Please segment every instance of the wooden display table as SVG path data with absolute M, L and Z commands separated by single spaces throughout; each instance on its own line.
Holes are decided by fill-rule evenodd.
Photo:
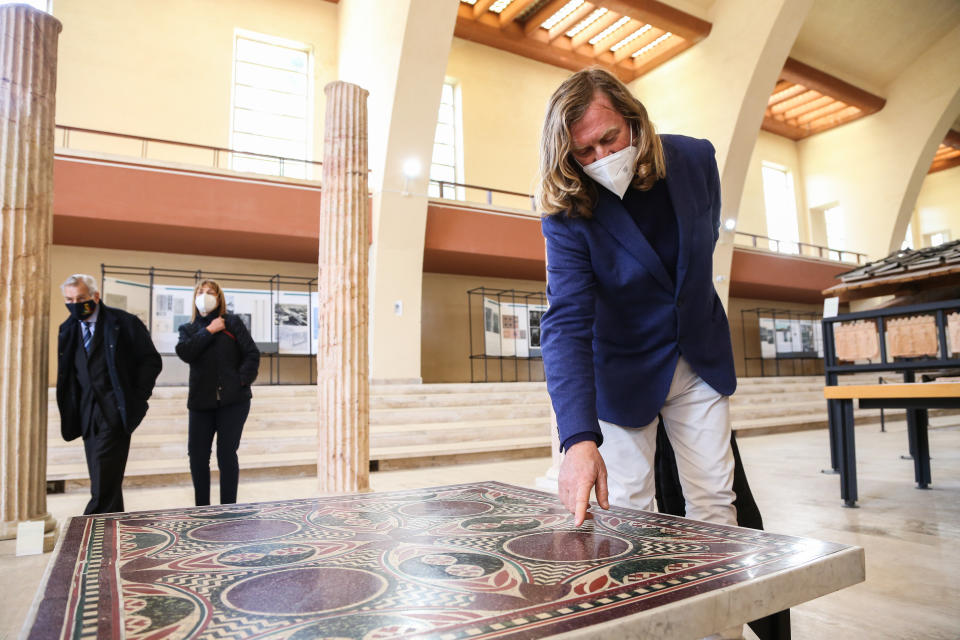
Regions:
M 855 507 L 858 500 L 854 427 L 853 400 L 858 400 L 860 409 L 887 409 L 900 408 L 915 412 L 908 419 L 908 436 L 914 460 L 916 482 L 919 489 L 927 489 L 931 481 L 928 434 L 928 419 L 927 410 L 933 408 L 960 408 L 960 383 L 930 383 L 875 384 L 867 385 L 829 386 L 824 388 L 824 398 L 840 402 L 840 425 L 830 425 L 837 431 L 833 433 L 839 448 L 839 471 L 841 483 L 841 497 L 846 507 Z
M 319 638 L 463 640 L 477 638 L 649 638 L 687 640 L 765 616 L 864 580 L 864 549 L 626 509 L 597 510 L 595 519 L 578 528 L 554 495 L 490 481 L 416 490 L 246 504 L 74 517 L 66 525 L 23 632 L 27 638 Z

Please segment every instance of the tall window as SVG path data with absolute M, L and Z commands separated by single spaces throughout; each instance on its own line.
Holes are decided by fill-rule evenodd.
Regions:
M 844 250 L 847 248 L 846 233 L 844 223 L 844 213 L 842 208 L 837 204 L 826 207 L 823 211 L 827 237 L 827 244 L 830 249 L 835 249 Z M 829 259 L 838 260 L 842 259 L 838 251 L 830 251 Z
M 912 223 L 908 223 L 908 226 L 905 235 L 905 237 L 901 245 L 901 250 L 914 250 L 914 244 L 912 232 Z
M 238 29 L 235 36 L 234 61 L 234 78 L 231 145 L 233 149 L 275 156 L 271 158 L 239 154 L 233 156 L 233 169 L 281 176 L 305 178 L 310 177 L 303 161 L 310 159 L 312 94 L 311 52 L 307 45 L 244 31 Z
M 463 199 L 463 189 L 454 187 L 452 183 L 458 182 L 459 167 L 462 162 L 462 152 L 461 148 L 459 102 L 455 84 L 451 82 L 445 82 L 443 86 L 434 143 L 430 172 L 429 196 L 453 199 Z
M 949 231 L 944 230 L 927 234 L 924 235 L 925 241 L 925 245 L 928 247 L 934 247 L 950 241 L 950 235 Z
M 798 244 L 799 240 L 796 201 L 794 193 L 792 176 L 784 167 L 764 162 L 762 166 L 763 186 L 768 236 L 779 242 L 771 244 L 771 248 L 775 248 L 781 252 L 795 254 L 799 252 Z

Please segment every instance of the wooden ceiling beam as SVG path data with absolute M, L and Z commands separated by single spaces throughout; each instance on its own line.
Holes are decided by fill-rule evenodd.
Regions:
M 798 106 L 805 104 L 809 101 L 819 99 L 823 94 L 814 90 L 804 88 L 805 91 L 796 95 L 791 98 L 781 101 L 776 105 L 769 108 L 770 112 L 774 115 L 781 115 L 785 112 Z
M 866 115 L 858 107 L 850 105 L 839 111 L 833 114 L 823 116 L 809 122 L 805 125 L 811 129 L 809 136 L 849 122 Z
M 478 20 L 466 19 L 457 19 L 454 36 L 496 48 L 538 61 L 575 71 L 597 64 L 593 57 L 553 46 L 546 46 L 540 41 L 525 36 L 519 26 L 513 23 L 509 29 L 500 29 Z M 625 83 L 635 79 L 633 72 L 618 65 L 603 65 Z
M 807 87 L 791 83 L 785 82 L 781 84 L 786 84 L 788 88 L 777 90 L 773 93 L 768 103 L 768 109 L 772 109 L 774 107 L 807 91 Z M 780 85 L 778 82 L 778 88 Z
M 635 76 L 638 77 L 644 74 L 694 45 L 693 41 L 687 40 L 675 34 L 647 53 L 633 58 L 634 70 Z
M 712 27 L 711 23 L 705 21 L 656 0 L 603 0 L 602 5 L 614 12 L 629 16 L 637 20 L 671 32 L 692 43 L 702 40 L 709 34 Z
M 773 91 L 772 96 L 774 96 L 780 93 L 797 86 L 792 83 L 779 79 Z
M 609 11 L 572 38 L 571 43 L 574 50 L 587 44 L 592 38 L 617 21 L 621 16 L 613 12 Z
M 496 1 L 494 0 L 477 0 L 473 6 L 472 11 L 473 17 L 477 18 L 488 11 L 490 6 Z
M 956 149 L 960 149 L 960 131 L 952 129 L 948 130 L 947 134 L 944 139 L 943 144 L 952 147 Z
M 528 35 L 541 28 L 541 24 L 552 16 L 569 2 L 569 0 L 551 0 L 544 5 L 530 16 L 524 23 L 524 32 Z
M 499 18 L 501 26 L 507 25 L 513 22 L 518 15 L 525 11 L 538 0 L 513 0 L 499 13 Z
M 662 29 L 651 26 L 647 31 L 619 49 L 614 52 L 614 59 L 618 62 L 622 60 L 630 58 L 633 54 L 652 42 L 665 33 Z
M 940 162 L 933 163 L 928 171 L 928 174 L 960 166 L 960 155 Z
M 877 112 L 885 106 L 885 99 L 868 92 L 831 75 L 811 67 L 792 58 L 788 58 L 780 74 L 780 78 L 806 87 L 815 90 L 851 105 L 857 106 L 866 114 Z
M 953 157 L 956 155 L 960 155 L 960 151 L 944 144 L 940 144 L 936 152 L 935 151 L 934 161 L 938 161 Z
M 613 31 L 593 45 L 594 55 L 600 55 L 609 51 L 610 47 L 640 28 L 645 24 L 633 19 L 629 19 L 622 25 Z
M 590 2 L 586 2 L 549 30 L 549 36 L 548 41 L 552 42 L 559 37 L 563 35 L 581 21 L 591 14 L 597 7 Z
M 788 120 L 796 118 L 813 111 L 818 110 L 829 105 L 839 103 L 835 99 L 829 96 L 820 96 L 786 110 L 779 114 L 783 119 Z
M 795 141 L 807 137 L 809 132 L 787 124 L 773 117 L 768 116 L 764 118 L 761 129 L 788 138 Z
M 808 112 L 798 116 L 793 117 L 798 125 L 803 125 L 817 121 L 826 116 L 833 115 L 850 107 L 844 103 L 839 101 L 833 101 L 820 108 Z

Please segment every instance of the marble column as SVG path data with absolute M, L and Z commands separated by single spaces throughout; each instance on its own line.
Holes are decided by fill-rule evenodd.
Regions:
M 319 327 L 317 365 L 319 412 L 318 439 L 318 475 L 320 491 L 326 494 L 369 490 L 369 424 L 368 285 L 369 221 L 367 91 L 354 84 L 338 81 L 325 86 L 326 106 L 319 240 Z
M 61 25 L 53 16 L 24 5 L 0 5 L 0 154 L 0 193 L 3 199 L 0 220 L 0 482 L 0 539 L 16 536 L 18 522 L 44 520 L 46 532 L 52 530 L 56 524 L 46 508 L 46 482 L 50 248 L 52 233 L 52 213 L 57 47 Z

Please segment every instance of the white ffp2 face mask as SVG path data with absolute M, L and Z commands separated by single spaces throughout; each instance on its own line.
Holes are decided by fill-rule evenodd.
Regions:
M 195 300 L 195 304 L 201 315 L 206 315 L 218 307 L 218 303 L 217 298 L 211 294 L 205 293 L 197 296 Z
M 598 183 L 622 199 L 634 178 L 636 161 L 640 150 L 632 144 L 617 152 L 609 155 L 588 165 L 582 167 L 585 173 Z

